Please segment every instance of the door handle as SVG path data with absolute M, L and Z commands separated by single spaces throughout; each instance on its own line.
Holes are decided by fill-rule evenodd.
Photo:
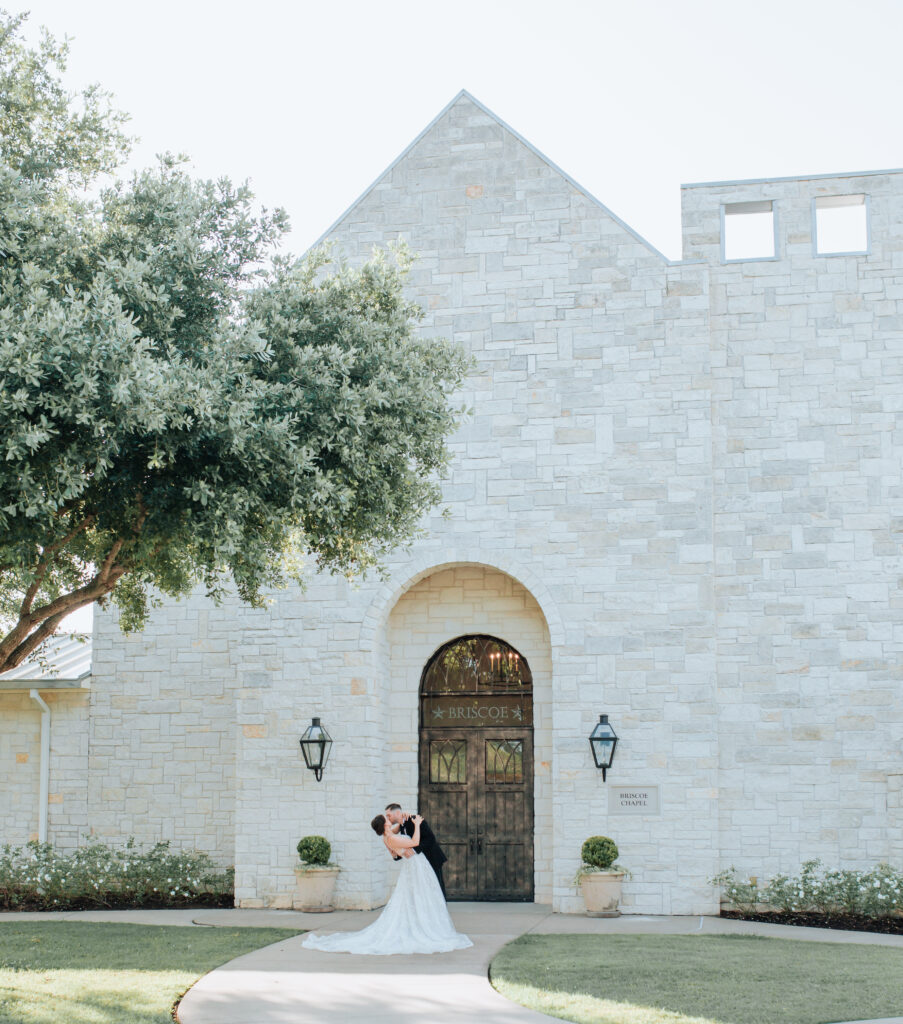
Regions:
M 471 836 L 469 841 L 470 847 L 470 853 L 473 854 L 476 852 L 476 837 Z
M 478 837 L 476 841 L 477 845 L 477 853 L 482 855 L 482 837 Z

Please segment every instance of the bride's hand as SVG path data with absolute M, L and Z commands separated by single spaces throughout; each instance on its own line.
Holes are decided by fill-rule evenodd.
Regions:
M 413 815 L 411 820 L 413 821 L 415 825 L 419 825 L 424 821 L 423 816 L 419 814 Z

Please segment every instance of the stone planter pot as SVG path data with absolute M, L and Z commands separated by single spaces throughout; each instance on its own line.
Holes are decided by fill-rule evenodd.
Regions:
M 292 909 L 315 913 L 322 913 L 334 911 L 333 896 L 339 868 L 332 866 L 315 866 L 299 864 L 295 866 L 296 883 L 292 901 Z
M 626 872 L 610 871 L 592 871 L 580 875 L 579 883 L 586 907 L 587 917 L 615 917 L 620 916 L 619 906 L 622 882 Z

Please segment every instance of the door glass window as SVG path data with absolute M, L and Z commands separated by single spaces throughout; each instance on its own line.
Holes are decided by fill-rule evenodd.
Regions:
M 508 740 L 486 739 L 485 744 L 485 753 L 486 757 L 485 776 L 487 783 L 500 784 L 523 784 L 523 740 Z
M 430 783 L 447 784 L 462 784 L 466 782 L 466 740 L 432 740 L 430 744 Z

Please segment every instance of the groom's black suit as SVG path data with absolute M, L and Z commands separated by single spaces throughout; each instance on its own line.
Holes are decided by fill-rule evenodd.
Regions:
M 434 834 L 426 821 L 422 821 L 420 827 L 420 844 L 413 849 L 425 856 L 437 876 L 443 895 L 446 896 L 443 874 L 443 864 L 447 861 L 447 857 L 442 850 Z M 400 832 L 409 837 L 413 837 L 415 826 L 413 820 L 409 817 L 400 825 Z

